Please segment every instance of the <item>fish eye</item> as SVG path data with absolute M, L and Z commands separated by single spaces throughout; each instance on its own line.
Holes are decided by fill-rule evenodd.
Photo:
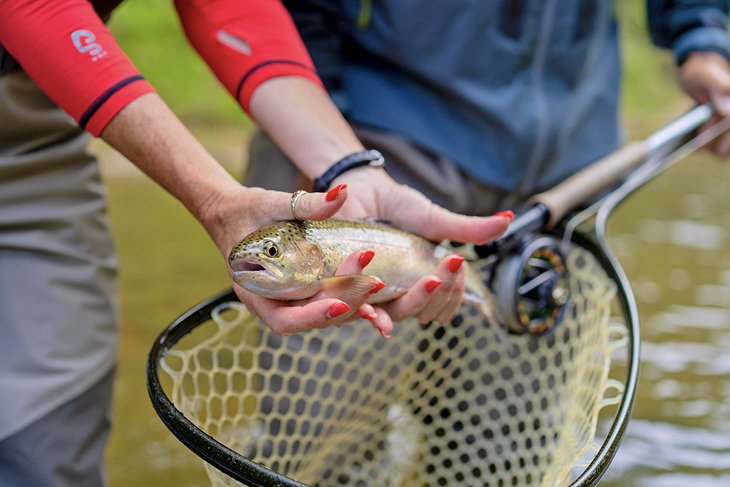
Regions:
M 270 241 L 267 241 L 264 245 L 264 253 L 268 256 L 273 258 L 279 256 L 279 250 L 277 246 L 274 242 Z

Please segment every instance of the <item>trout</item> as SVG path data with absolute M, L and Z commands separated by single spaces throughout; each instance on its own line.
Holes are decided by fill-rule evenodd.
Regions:
M 233 280 L 249 291 L 268 298 L 286 301 L 310 298 L 321 290 L 334 290 L 333 294 L 347 303 L 349 297 L 364 294 L 378 282 L 371 276 L 377 276 L 387 286 L 369 298 L 368 303 L 387 302 L 404 294 L 423 276 L 433 272 L 442 259 L 453 252 L 416 235 L 396 229 L 385 224 L 357 221 L 329 219 L 322 221 L 283 221 L 254 231 L 238 243 L 229 254 L 228 262 Z M 494 324 L 493 314 L 496 309 L 493 295 L 475 270 L 464 261 L 466 276 L 464 300 L 479 306 L 483 314 Z M 368 275 L 334 276 L 336 269 L 354 251 L 372 249 L 376 254 L 366 268 Z

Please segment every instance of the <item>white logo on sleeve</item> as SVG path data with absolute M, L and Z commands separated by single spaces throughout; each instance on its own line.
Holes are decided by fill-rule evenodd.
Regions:
M 108 53 L 103 48 L 96 40 L 96 36 L 90 31 L 81 29 L 82 30 L 77 30 L 71 33 L 71 38 L 76 49 L 81 53 L 87 53 L 92 57 L 92 61 L 96 62 Z

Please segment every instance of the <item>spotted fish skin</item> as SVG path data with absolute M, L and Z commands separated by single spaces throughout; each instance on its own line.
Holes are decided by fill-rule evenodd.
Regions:
M 357 251 L 372 250 L 376 254 L 365 270 L 368 275 L 376 276 L 386 284 L 385 288 L 371 297 L 369 302 L 374 303 L 389 301 L 405 293 L 423 276 L 434 272 L 440 260 L 449 255 L 450 251 L 423 238 L 383 224 L 360 221 L 330 219 L 322 221 L 283 221 L 254 231 L 238 243 L 229 254 L 228 262 L 233 279 L 241 286 L 253 292 L 273 299 L 290 300 L 311 297 L 322 289 L 323 283 L 332 277 L 345 258 Z M 465 265 L 467 276 L 465 299 L 477 303 L 483 303 L 492 296 L 472 267 Z

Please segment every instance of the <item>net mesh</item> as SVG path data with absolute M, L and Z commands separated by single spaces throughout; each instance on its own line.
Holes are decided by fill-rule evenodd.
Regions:
M 160 364 L 172 379 L 171 400 L 193 423 L 231 449 L 282 474 L 311 485 L 402 486 L 473 485 L 505 486 L 566 485 L 579 462 L 595 447 L 596 423 L 600 408 L 619 399 L 622 385 L 608 378 L 612 352 L 625 337 L 625 327 L 609 323 L 615 288 L 591 255 L 578 248 L 567 257 L 572 298 L 563 323 L 549 336 L 510 336 L 511 348 L 505 345 L 474 307 L 464 306 L 452 323 L 423 325 L 411 320 L 398 324 L 390 340 L 383 340 L 367 321 L 285 337 L 275 335 L 239 303 L 227 303 L 214 310 L 211 317 L 212 334 L 199 343 L 169 350 Z M 241 485 L 206 463 L 212 485 Z

